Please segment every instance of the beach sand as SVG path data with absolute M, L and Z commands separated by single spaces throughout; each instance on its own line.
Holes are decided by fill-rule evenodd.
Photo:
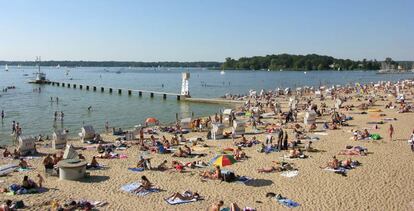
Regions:
M 306 153 L 310 158 L 290 161 L 300 170 L 298 176 L 290 178 L 284 177 L 277 173 L 257 173 L 257 169 L 270 166 L 272 161 L 280 161 L 280 157 L 289 151 L 275 152 L 268 154 L 258 153 L 255 147 L 242 149 L 251 158 L 223 168 L 234 170 L 236 174 L 255 178 L 251 183 L 230 183 L 210 180 L 202 181 L 198 173 L 205 169 L 191 169 L 184 173 L 173 171 L 162 172 L 154 171 L 135 172 L 129 171 L 127 167 L 135 167 L 140 152 L 136 145 L 124 151 L 116 152 L 128 155 L 128 159 L 97 159 L 100 163 L 106 165 L 108 169 L 89 171 L 91 176 L 80 181 L 63 181 L 55 177 L 47 177 L 44 186 L 48 188 L 47 192 L 38 194 L 10 196 L 0 193 L 0 199 L 23 200 L 30 210 L 45 210 L 51 207 L 45 203 L 52 200 L 63 201 L 70 199 L 78 200 L 83 199 L 109 202 L 99 210 L 204 210 L 213 203 L 222 200 L 227 208 L 233 201 L 241 207 L 252 207 L 258 210 L 289 210 L 273 199 L 264 197 L 269 192 L 280 194 L 301 204 L 294 210 L 414 210 L 414 154 L 406 142 L 414 126 L 414 113 L 398 113 L 394 110 L 383 109 L 386 102 L 376 102 L 375 108 L 381 108 L 388 118 L 397 118 L 397 120 L 380 125 L 378 130 L 369 129 L 370 133 L 379 133 L 384 139 L 377 141 L 351 141 L 351 129 L 373 128 L 367 121 L 378 121 L 368 114 L 349 114 L 360 111 L 356 110 L 344 113 L 353 117 L 353 120 L 348 121 L 351 126 L 335 130 L 327 130 L 328 136 L 319 136 L 321 140 L 315 141 L 312 146 L 322 152 Z M 348 172 L 346 177 L 320 169 L 323 165 L 347 145 L 368 147 L 368 156 L 352 156 L 351 158 L 359 161 L 362 165 Z M 172 160 L 188 161 L 201 160 L 208 162 L 222 148 L 233 147 L 231 139 L 216 141 L 205 141 L 210 147 L 205 152 L 208 156 L 200 158 L 173 158 L 169 155 L 150 154 L 152 166 L 156 166 L 164 160 L 169 160 L 169 166 Z M 150 181 L 160 187 L 163 191 L 140 197 L 121 191 L 120 186 L 140 180 L 141 175 L 146 175 Z M 44 174 L 42 163 L 43 158 L 27 161 L 36 169 L 26 172 L 15 172 L 1 179 L 0 187 L 7 187 L 13 183 L 20 183 L 24 175 L 29 175 L 33 180 L 38 172 Z M 174 206 L 167 204 L 163 199 L 176 192 L 183 192 L 187 190 L 198 191 L 205 199 L 201 201 Z M 395 141 L 389 141 L 387 131 L 391 122 L 395 129 Z M 80 152 L 90 161 L 92 156 L 98 154 L 95 150 L 85 150 Z M 55 150 L 39 147 L 38 151 L 45 153 L 57 152 Z M 186 138 L 198 136 L 206 137 L 206 133 L 190 133 Z M 2 159 L 0 165 L 19 162 Z M 76 146 L 83 146 L 78 139 L 70 142 Z M 264 141 L 266 134 L 256 135 L 260 141 Z M 338 159 L 342 160 L 350 156 L 337 155 Z M 291 129 L 288 129 L 290 140 L 294 137 Z M 356 100 L 344 103 L 357 105 Z M 264 121 L 271 122 L 276 120 L 264 118 Z M 105 140 L 114 138 L 105 135 Z M 253 135 L 245 135 L 249 140 Z M 299 116 L 302 123 L 303 117 Z M 322 118 L 328 119 L 329 115 Z M 413 96 L 409 96 L 410 102 Z M 172 136 L 167 134 L 168 139 Z

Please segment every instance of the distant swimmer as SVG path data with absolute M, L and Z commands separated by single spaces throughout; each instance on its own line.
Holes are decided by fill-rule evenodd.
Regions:
M 92 110 L 92 106 L 89 106 L 88 109 L 88 111 L 91 111 Z
M 164 84 L 162 84 L 162 88 L 164 88 Z

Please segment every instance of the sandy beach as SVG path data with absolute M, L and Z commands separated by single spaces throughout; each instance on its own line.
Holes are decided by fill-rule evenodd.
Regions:
M 45 181 L 43 185 L 48 189 L 45 193 L 15 195 L 0 194 L 0 201 L 11 200 L 23 200 L 28 210 L 47 210 L 51 208 L 50 202 L 54 200 L 61 204 L 65 201 L 82 199 L 107 202 L 106 206 L 98 207 L 99 210 L 204 210 L 217 201 L 224 200 L 224 207 L 229 207 L 230 203 L 237 203 L 241 208 L 250 207 L 259 210 L 290 210 L 272 198 L 266 197 L 266 193 L 272 192 L 283 196 L 300 204 L 295 210 L 414 210 L 414 180 L 414 155 L 407 141 L 414 127 L 414 116 L 412 112 L 398 113 L 396 109 L 384 109 L 387 102 L 395 102 L 395 98 L 389 95 L 385 101 L 377 100 L 370 109 L 381 109 L 381 112 L 369 112 L 361 115 L 361 110 L 354 108 L 351 112 L 341 108 L 340 112 L 354 119 L 346 121 L 350 126 L 342 126 L 336 130 L 323 130 L 321 122 L 330 120 L 330 114 L 316 118 L 318 129 L 324 131 L 318 135 L 307 133 L 319 137 L 311 146 L 320 152 L 303 152 L 309 157 L 305 159 L 287 159 L 298 171 L 298 175 L 290 178 L 282 176 L 282 172 L 258 173 L 257 169 L 271 166 L 273 161 L 282 161 L 281 157 L 290 151 L 272 152 L 268 154 L 257 152 L 257 146 L 242 148 L 249 158 L 222 168 L 234 171 L 238 175 L 249 177 L 253 180 L 246 183 L 236 182 L 229 183 L 217 180 L 202 180 L 198 173 L 214 167 L 187 169 L 181 173 L 173 169 L 162 172 L 147 170 L 140 172 L 132 172 L 127 168 L 136 167 L 138 156 L 142 153 L 135 144 L 125 150 L 115 151 L 128 157 L 123 159 L 97 159 L 105 168 L 98 170 L 88 170 L 89 176 L 79 181 L 60 180 L 55 176 L 46 177 L 42 163 L 43 157 L 26 160 L 32 166 L 30 171 L 14 172 L 0 178 L 0 188 L 8 188 L 12 183 L 20 184 L 24 174 L 35 180 L 37 173 L 43 174 Z M 167 159 L 169 168 L 172 160 L 187 162 L 198 160 L 208 162 L 225 148 L 235 148 L 231 138 L 215 141 L 206 139 L 207 132 L 192 132 L 183 136 L 186 138 L 201 137 L 209 147 L 198 147 L 193 149 L 193 153 L 206 153 L 206 156 L 199 158 L 179 158 L 166 154 L 147 153 L 153 167 Z M 121 186 L 140 180 L 143 174 L 162 191 L 143 196 L 139 196 L 121 191 Z M 361 165 L 348 171 L 346 176 L 321 169 L 335 154 L 340 161 L 349 158 L 359 161 Z M 188 190 L 197 192 L 205 199 L 190 203 L 170 206 L 164 199 L 176 192 L 181 193 Z M 351 130 L 362 130 L 366 128 L 371 133 L 380 134 L 382 140 L 354 141 Z M 369 150 L 366 156 L 337 155 L 348 145 L 365 147 Z M 252 127 L 246 126 L 246 137 L 249 141 L 254 136 L 263 143 L 267 135 L 262 126 L 258 126 L 261 134 L 250 134 Z M 38 143 L 37 150 L 42 154 L 58 152 L 43 145 L 50 144 L 46 141 Z M 91 150 L 79 150 L 89 163 L 93 155 L 99 155 L 95 148 Z M 366 123 L 372 121 L 379 121 L 385 118 L 397 118 L 378 125 L 379 129 L 374 129 L 374 125 Z M 68 142 L 77 148 L 87 146 L 76 137 Z M 395 130 L 394 141 L 388 139 L 388 128 L 391 123 Z M 414 89 L 406 90 L 406 103 L 411 104 L 414 96 L 410 94 Z M 366 101 L 358 101 L 354 98 L 341 105 L 358 105 Z M 282 104 L 282 110 L 287 111 L 287 97 L 278 98 Z M 102 134 L 104 141 L 114 141 L 116 137 L 108 134 Z M 303 126 L 304 110 L 298 112 L 298 123 Z M 0 164 L 18 163 L 20 161 L 2 158 Z M 284 125 L 291 141 L 295 138 L 293 130 Z M 279 123 L 280 119 L 264 118 L 260 120 L 269 123 Z M 159 138 L 164 134 L 169 141 L 173 135 L 161 132 L 154 137 Z M 333 107 L 334 101 L 326 98 L 325 102 L 328 107 Z M 312 102 L 320 106 L 319 99 Z M 378 95 L 387 96 L 382 91 Z M 231 132 L 228 126 L 224 131 Z M 145 138 L 149 138 L 150 134 L 145 134 Z M 9 147 L 10 152 L 15 148 Z

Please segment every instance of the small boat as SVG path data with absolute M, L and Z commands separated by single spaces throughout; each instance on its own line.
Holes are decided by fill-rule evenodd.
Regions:
M 226 74 L 225 73 L 225 71 L 223 70 L 219 73 L 222 75 Z
M 59 63 L 56 67 L 58 70 L 60 67 Z
M 114 73 L 119 74 L 122 72 L 119 70 Z
M 306 70 L 305 72 L 304 70 L 304 74 L 307 74 Z
M 6 63 L 5 67 L 5 71 L 6 71 L 10 70 L 8 69 L 8 65 Z
M 46 74 L 40 71 L 40 57 L 37 58 L 38 63 L 37 68 L 38 66 L 38 72 L 34 73 L 36 75 L 35 79 L 28 82 L 28 83 L 37 84 L 46 84 L 50 83 L 50 81 L 46 79 Z

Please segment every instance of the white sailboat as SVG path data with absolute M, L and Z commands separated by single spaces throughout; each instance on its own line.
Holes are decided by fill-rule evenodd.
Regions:
M 8 65 L 6 63 L 5 67 L 5 71 L 8 71 Z
M 222 69 L 220 72 L 221 75 L 224 75 L 225 73 L 224 69 L 223 71 Z

